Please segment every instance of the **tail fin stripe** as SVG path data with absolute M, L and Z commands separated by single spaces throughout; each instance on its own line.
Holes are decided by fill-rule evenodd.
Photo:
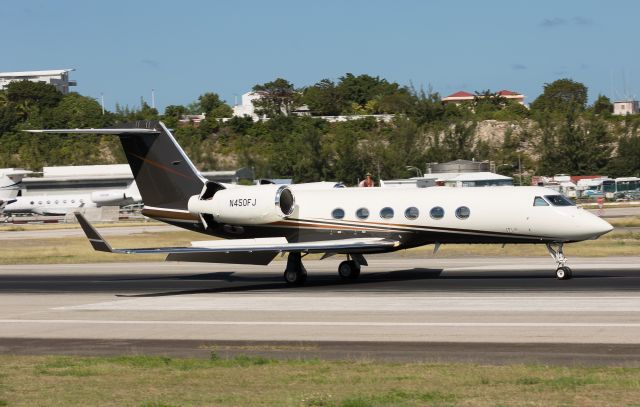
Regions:
M 192 179 L 194 178 L 190 176 L 182 173 L 174 169 L 168 167 L 162 164 L 158 163 L 154 161 L 130 152 L 127 154 L 135 157 L 155 167 L 177 175 L 188 179 Z

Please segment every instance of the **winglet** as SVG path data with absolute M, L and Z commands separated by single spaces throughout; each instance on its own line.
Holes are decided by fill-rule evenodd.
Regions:
M 110 246 L 99 233 L 86 219 L 80 212 L 74 212 L 76 217 L 85 234 L 90 242 L 94 250 L 98 251 L 107 252 L 113 252 L 113 250 Z

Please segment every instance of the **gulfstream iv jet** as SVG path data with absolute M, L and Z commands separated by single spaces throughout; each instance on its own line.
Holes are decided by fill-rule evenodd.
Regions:
M 308 276 L 301 258 L 310 253 L 323 253 L 325 257 L 337 254 L 347 256 L 338 268 L 339 276 L 346 279 L 358 278 L 367 254 L 389 252 L 426 245 L 434 245 L 434 252 L 442 244 L 473 243 L 523 244 L 528 243 L 544 244 L 555 261 L 557 279 L 570 279 L 572 274 L 563 252 L 563 243 L 595 239 L 613 229 L 609 223 L 576 206 L 554 190 L 540 187 L 428 188 L 387 189 L 379 188 L 316 188 L 308 184 L 285 186 L 273 185 L 237 186 L 208 181 L 202 177 L 163 123 L 145 121 L 104 129 L 31 130 L 40 133 L 110 134 L 119 137 L 144 202 L 143 215 L 177 226 L 224 239 L 192 242 L 190 247 L 174 247 L 114 249 L 80 214 L 76 215 L 94 250 L 115 253 L 167 253 L 167 261 L 234 263 L 267 265 L 278 254 L 289 253 L 283 279 L 291 285 L 302 284 Z

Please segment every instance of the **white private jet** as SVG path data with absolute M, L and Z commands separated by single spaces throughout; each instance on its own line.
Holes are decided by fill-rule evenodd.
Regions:
M 9 215 L 27 213 L 33 213 L 41 215 L 64 215 L 77 209 L 84 208 L 93 208 L 103 206 L 125 206 L 140 203 L 142 198 L 134 181 L 129 187 L 120 189 L 100 190 L 89 193 L 61 194 L 47 195 L 29 195 L 16 197 L 5 205 L 2 211 L 3 215 Z
M 113 249 L 81 214 L 75 214 L 95 250 L 116 253 L 167 253 L 167 261 L 214 262 L 267 265 L 278 253 L 289 253 L 284 279 L 290 285 L 302 284 L 308 277 L 301 258 L 309 253 L 342 254 L 348 258 L 338 266 L 339 276 L 346 279 L 359 277 L 361 266 L 367 266 L 365 254 L 387 252 L 433 244 L 436 252 L 441 244 L 454 243 L 545 244 L 556 263 L 556 278 L 564 280 L 573 276 L 563 253 L 563 244 L 597 238 L 613 229 L 609 223 L 578 207 L 554 190 L 539 187 L 429 188 L 399 188 L 392 191 L 382 188 L 313 188 L 273 185 L 233 186 L 205 180 L 199 173 L 164 124 L 158 121 L 133 123 L 109 129 L 31 130 L 40 133 L 110 134 L 119 136 L 144 202 L 143 215 L 184 228 L 227 239 L 192 242 L 191 247 Z

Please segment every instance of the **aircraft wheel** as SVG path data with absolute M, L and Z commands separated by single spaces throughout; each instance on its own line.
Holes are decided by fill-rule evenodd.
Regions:
M 299 270 L 286 269 L 283 275 L 285 282 L 289 285 L 293 286 L 297 285 L 301 285 L 305 282 L 307 277 L 307 273 L 305 269 Z
M 360 267 L 355 261 L 351 260 L 349 261 L 344 261 L 339 265 L 338 270 L 339 276 L 344 279 L 353 279 L 357 278 L 360 274 Z
M 556 271 L 556 278 L 559 280 L 567 280 L 572 278 L 572 271 L 569 267 L 563 266 L 564 267 L 559 267 Z

